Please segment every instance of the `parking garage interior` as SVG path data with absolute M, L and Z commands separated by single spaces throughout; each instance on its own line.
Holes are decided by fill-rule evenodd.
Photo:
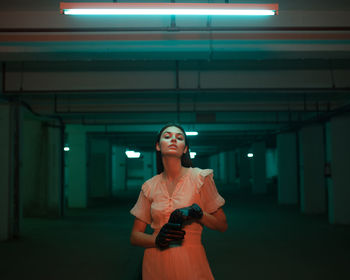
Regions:
M 350 5 L 342 0 L 300 1 L 268 1 L 279 5 L 279 15 L 268 17 L 184 16 L 69 16 L 60 14 L 60 1 L 13 0 L 0 2 L 0 175 L 0 279 L 140 279 L 143 249 L 131 245 L 129 240 L 134 217 L 129 212 L 135 203 L 144 182 L 157 174 L 155 148 L 156 134 L 168 122 L 180 123 L 187 132 L 198 132 L 196 136 L 188 136 L 194 167 L 213 170 L 216 187 L 225 200 L 224 210 L 228 220 L 228 231 L 221 233 L 205 228 L 203 242 L 215 279 L 340 279 L 347 274 L 350 257 L 350 144 Z M 127 157 L 127 150 L 140 154 L 138 158 Z M 208 3 L 234 3 L 217 0 Z M 258 5 L 266 2 L 255 0 Z

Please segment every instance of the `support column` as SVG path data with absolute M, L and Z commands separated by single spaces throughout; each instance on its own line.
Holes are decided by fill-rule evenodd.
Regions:
M 298 197 L 297 158 L 296 133 L 286 133 L 277 135 L 278 164 L 278 202 L 281 204 L 298 204 Z
M 326 190 L 324 174 L 325 153 L 324 144 L 323 125 L 314 125 L 312 126 L 303 127 L 300 132 L 300 146 L 301 155 L 300 160 L 301 164 L 300 181 L 300 205 L 302 213 L 311 214 L 315 214 L 324 213 L 326 210 Z
M 51 122 L 56 127 L 49 127 L 48 132 L 48 193 L 47 202 L 48 212 L 50 216 L 61 216 L 62 211 L 61 207 L 62 207 L 61 199 L 62 201 L 62 193 L 61 189 L 62 185 L 62 176 L 61 178 L 62 170 L 62 152 L 63 146 L 61 142 L 61 131 L 59 127 L 57 122 Z
M 1 132 L 0 143 L 0 209 L 0 241 L 6 240 L 12 237 L 13 231 L 11 225 L 13 222 L 13 217 L 11 211 L 13 204 L 13 174 L 14 170 L 13 161 L 13 139 L 11 117 L 11 106 L 6 104 L 0 104 L 0 128 Z
M 221 184 L 227 184 L 227 154 L 226 152 L 222 152 L 218 155 L 219 159 L 219 164 L 218 169 L 219 167 L 219 174 Z
M 266 179 L 266 146 L 265 142 L 257 142 L 259 143 L 254 143 L 252 146 L 253 153 L 254 155 L 252 163 L 253 163 L 253 178 L 252 193 L 255 194 L 263 194 L 267 192 Z
M 228 169 L 227 167 L 228 175 L 227 173 L 228 184 L 229 184 L 234 187 L 236 178 L 236 164 L 235 151 L 230 151 L 227 153 L 228 159 L 227 158 L 227 163 Z
M 331 166 L 332 156 L 331 135 L 331 124 L 332 123 L 328 122 L 325 125 L 325 132 L 324 130 L 325 135 L 324 140 L 325 138 L 325 164 L 327 164 L 327 169 L 325 165 L 324 173 L 325 171 L 326 191 L 326 202 L 328 214 L 328 221 L 332 224 L 334 224 L 334 207 L 333 186 L 333 180 L 331 176 Z
M 251 174 L 250 161 L 248 157 L 247 156 L 249 149 L 247 148 L 241 148 L 239 151 L 239 173 L 240 185 L 240 189 L 247 189 L 251 187 L 250 184 L 250 178 Z
M 272 179 L 276 177 L 277 177 L 278 173 L 277 153 L 277 149 L 267 149 L 266 154 L 266 173 L 267 179 L 273 180 Z
M 333 200 L 329 204 L 333 209 L 331 217 L 330 222 L 333 224 L 350 224 L 350 189 L 349 185 L 350 179 L 350 174 L 349 170 L 350 162 L 350 129 L 349 131 L 350 123 L 350 114 L 345 115 L 333 118 L 330 123 L 331 145 L 331 174 L 333 182 L 330 191 L 330 199 Z
M 84 127 L 77 125 L 67 125 L 68 140 L 68 144 L 71 150 L 67 153 L 68 179 L 68 184 L 67 188 L 68 194 L 68 207 L 75 208 L 87 208 L 87 188 L 86 179 L 87 175 L 86 146 L 86 133 Z

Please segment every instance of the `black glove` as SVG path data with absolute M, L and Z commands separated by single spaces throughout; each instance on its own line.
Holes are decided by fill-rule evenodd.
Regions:
M 168 247 L 170 242 L 173 241 L 177 241 L 182 240 L 184 239 L 185 231 L 181 230 L 181 225 L 179 224 L 170 223 L 166 223 L 161 229 L 158 234 L 155 241 L 156 246 L 161 249 L 164 249 Z
M 201 219 L 203 215 L 203 213 L 202 209 L 195 203 L 191 205 L 191 206 L 174 210 L 171 214 L 168 223 L 180 224 L 182 227 L 185 222 L 192 222 L 190 221 Z

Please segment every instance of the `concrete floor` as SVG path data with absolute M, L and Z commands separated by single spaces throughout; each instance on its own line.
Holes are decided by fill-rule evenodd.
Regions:
M 301 214 L 296 206 L 279 206 L 274 195 L 253 197 L 242 194 L 232 193 L 222 191 L 227 203 L 224 209 L 228 218 L 229 228 L 227 232 L 221 233 L 206 229 L 203 235 L 203 241 L 206 247 L 208 258 L 214 275 L 217 280 L 230 279 L 259 279 L 278 280 L 296 279 L 300 280 L 321 279 L 349 279 L 350 251 L 350 226 L 330 226 L 326 216 L 308 216 Z M 133 220 L 129 210 L 136 200 L 138 194 L 130 194 L 122 198 L 97 203 L 89 209 L 68 209 L 63 219 L 23 219 L 20 239 L 0 243 L 0 280 L 33 279 L 66 279 L 95 279 L 104 280 L 127 279 L 138 279 L 142 257 L 143 249 L 131 246 L 129 242 L 129 236 Z

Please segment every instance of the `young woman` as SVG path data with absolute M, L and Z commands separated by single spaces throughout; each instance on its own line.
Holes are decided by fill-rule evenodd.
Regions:
M 225 200 L 218 194 L 213 178 L 213 170 L 207 169 L 193 168 L 189 154 L 189 146 L 184 129 L 176 124 L 169 124 L 162 128 L 157 136 L 156 146 L 157 156 L 157 175 L 146 181 L 143 185 L 136 204 L 130 211 L 135 217 L 130 239 L 131 244 L 145 248 L 142 269 L 143 280 L 185 280 L 214 279 L 210 269 L 204 248 L 201 242 L 201 237 L 203 226 L 223 232 L 227 229 L 226 217 L 221 207 L 225 204 Z M 144 232 L 148 223 L 154 231 L 152 235 Z

